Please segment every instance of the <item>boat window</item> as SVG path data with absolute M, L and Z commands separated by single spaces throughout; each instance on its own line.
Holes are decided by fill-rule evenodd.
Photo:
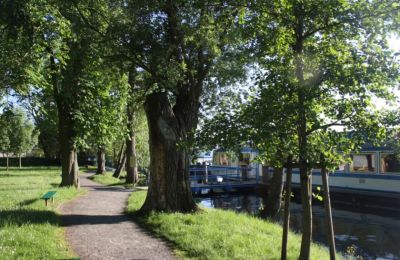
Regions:
M 374 172 L 376 171 L 375 154 L 358 154 L 356 155 L 351 155 L 352 162 L 350 165 L 350 171 L 353 172 Z
M 214 160 L 214 165 L 225 166 L 230 166 L 231 164 L 231 159 L 228 153 L 226 152 L 217 152 L 219 153 L 214 153 L 214 157 L 213 162 Z
M 346 164 L 344 163 L 340 163 L 335 169 L 335 171 L 341 172 L 345 171 Z
M 400 163 L 399 161 L 394 154 L 381 154 L 381 172 L 384 173 L 400 173 Z
M 250 165 L 250 158 L 251 154 L 249 153 L 240 153 L 239 158 L 239 165 L 243 166 L 247 166 Z

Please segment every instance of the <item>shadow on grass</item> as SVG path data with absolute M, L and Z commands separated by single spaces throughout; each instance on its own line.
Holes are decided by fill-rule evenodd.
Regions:
M 30 187 L 13 185 L 14 186 L 16 187 L 10 187 L 0 188 L 0 191 L 27 191 L 38 190 L 38 187 Z
M 59 225 L 59 216 L 52 211 L 45 210 L 23 209 L 17 210 L 4 210 L 0 211 L 0 227 L 4 227 L 6 225 L 15 225 L 20 226 L 26 224 L 41 224 L 48 223 L 52 225 Z
M 34 199 L 28 199 L 21 202 L 19 204 L 20 207 L 24 206 L 28 206 L 34 203 L 40 199 L 36 198 Z
M 25 177 L 23 178 L 30 177 L 36 177 L 40 176 L 39 172 L 38 174 L 32 174 L 16 173 L 6 173 L 4 174 L 0 173 L 0 178 L 18 177 Z M 51 176 L 50 173 L 49 176 Z
M 16 172 L 31 171 L 52 170 L 60 170 L 60 167 L 56 166 L 50 166 L 48 167 L 25 167 L 21 168 L 15 167 L 11 167 L 9 168 L 9 172 Z M 4 167 L 0 167 L 0 171 L 6 171 Z

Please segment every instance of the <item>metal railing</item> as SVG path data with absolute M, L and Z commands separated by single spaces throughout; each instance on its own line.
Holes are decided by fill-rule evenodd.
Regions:
M 258 184 L 260 180 L 259 171 L 258 167 L 243 167 L 221 166 L 210 166 L 206 165 L 204 166 L 190 167 L 190 179 L 191 187 L 203 187 L 207 186 L 210 187 L 214 186 L 225 187 L 237 186 L 253 184 Z

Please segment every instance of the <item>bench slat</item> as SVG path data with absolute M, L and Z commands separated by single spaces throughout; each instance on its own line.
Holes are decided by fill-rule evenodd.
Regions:
M 43 198 L 41 199 L 49 199 L 53 197 L 54 197 L 54 196 L 56 193 L 56 191 L 49 191 L 41 197 Z

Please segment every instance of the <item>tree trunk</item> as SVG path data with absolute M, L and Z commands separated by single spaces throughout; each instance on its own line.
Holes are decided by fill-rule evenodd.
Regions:
M 311 205 L 312 201 L 311 178 L 311 170 L 308 164 L 308 144 L 307 121 L 307 95 L 309 86 L 305 83 L 304 74 L 303 47 L 304 39 L 304 10 L 301 2 L 293 7 L 293 14 L 296 19 L 293 29 L 295 34 L 296 40 L 292 46 L 294 53 L 295 76 L 297 80 L 298 110 L 298 119 L 297 128 L 299 153 L 300 175 L 301 191 L 302 211 L 302 234 L 301 249 L 299 259 L 306 260 L 310 258 L 310 249 L 312 238 L 312 209 Z
M 269 186 L 268 193 L 264 206 L 263 210 L 261 211 L 261 215 L 263 218 L 267 218 L 272 220 L 274 221 L 278 221 L 279 219 L 279 214 L 281 207 L 282 196 L 283 186 L 283 168 L 278 168 L 274 167 L 273 175 L 269 182 Z
M 131 106 L 129 109 L 128 107 L 128 126 L 129 136 L 126 141 L 126 173 L 127 171 L 126 179 L 126 183 L 131 184 L 137 183 L 138 181 L 137 157 L 136 150 L 136 139 L 134 127 L 134 122 L 135 112 Z
M 301 190 L 302 214 L 302 232 L 301 249 L 299 259 L 303 260 L 310 259 L 310 249 L 312 238 L 312 206 L 311 183 L 311 172 L 305 167 L 300 167 Z
M 116 156 L 115 142 L 113 145 L 113 165 L 111 166 L 116 167 L 118 164 L 117 160 L 120 159 L 116 157 L 117 155 Z
M 289 156 L 288 163 L 286 174 L 285 195 L 285 204 L 283 224 L 282 242 L 281 255 L 281 260 L 286 260 L 287 258 L 287 252 L 288 234 L 289 230 L 290 212 L 291 189 L 292 175 L 292 168 L 291 164 L 292 158 L 290 157 Z
M 79 178 L 78 174 L 79 170 L 78 167 L 77 154 L 76 147 L 73 140 L 75 133 L 73 126 L 73 119 L 71 118 L 69 110 L 65 108 L 63 104 L 58 104 L 59 108 L 59 139 L 61 160 L 62 174 L 61 176 L 62 178 L 60 186 L 74 186 L 79 188 Z
M 321 173 L 323 185 L 324 195 L 324 203 L 326 219 L 327 231 L 327 237 L 329 245 L 330 257 L 331 260 L 337 259 L 336 258 L 334 233 L 332 215 L 330 197 L 329 186 L 328 177 L 328 173 L 326 169 L 326 165 L 321 168 Z
M 53 94 L 57 106 L 59 125 L 58 123 L 59 133 L 59 143 L 62 171 L 62 178 L 60 186 L 74 186 L 79 188 L 79 172 L 77 156 L 76 141 L 76 122 L 74 117 L 74 113 L 78 106 L 79 98 L 83 93 L 79 94 L 79 92 L 82 88 L 80 85 L 80 79 L 84 66 L 84 58 L 89 42 L 83 39 L 76 41 L 68 41 L 69 50 L 67 64 L 62 68 L 60 76 L 57 71 L 56 60 L 51 50 L 50 64 L 51 68 L 50 73 L 52 80 Z
M 126 158 L 126 153 L 124 147 L 125 149 L 125 144 L 124 142 L 121 146 L 120 153 L 119 151 L 118 159 L 115 171 L 114 172 L 113 177 L 118 178 L 119 178 L 122 170 L 125 166 Z
M 104 174 L 106 173 L 105 164 L 106 161 L 105 156 L 105 151 L 104 147 L 99 146 L 98 148 L 97 155 L 97 167 L 96 174 Z
M 6 153 L 6 169 L 7 173 L 9 169 L 9 155 L 10 154 Z
M 22 168 L 21 155 L 20 153 L 19 155 L 19 168 L 21 169 Z
M 196 210 L 197 208 L 192 196 L 189 180 L 189 156 L 185 146 L 178 145 L 187 141 L 188 128 L 187 121 L 179 117 L 179 113 L 187 112 L 186 116 L 191 117 L 197 117 L 197 113 L 193 115 L 190 111 L 181 109 L 174 111 L 170 104 L 166 93 L 154 93 L 146 97 L 145 108 L 149 127 L 150 167 L 150 180 L 148 192 L 145 202 L 140 211 L 142 213 L 147 213 L 153 210 L 172 212 L 170 211 L 190 212 Z M 189 123 L 191 129 L 194 126 Z

